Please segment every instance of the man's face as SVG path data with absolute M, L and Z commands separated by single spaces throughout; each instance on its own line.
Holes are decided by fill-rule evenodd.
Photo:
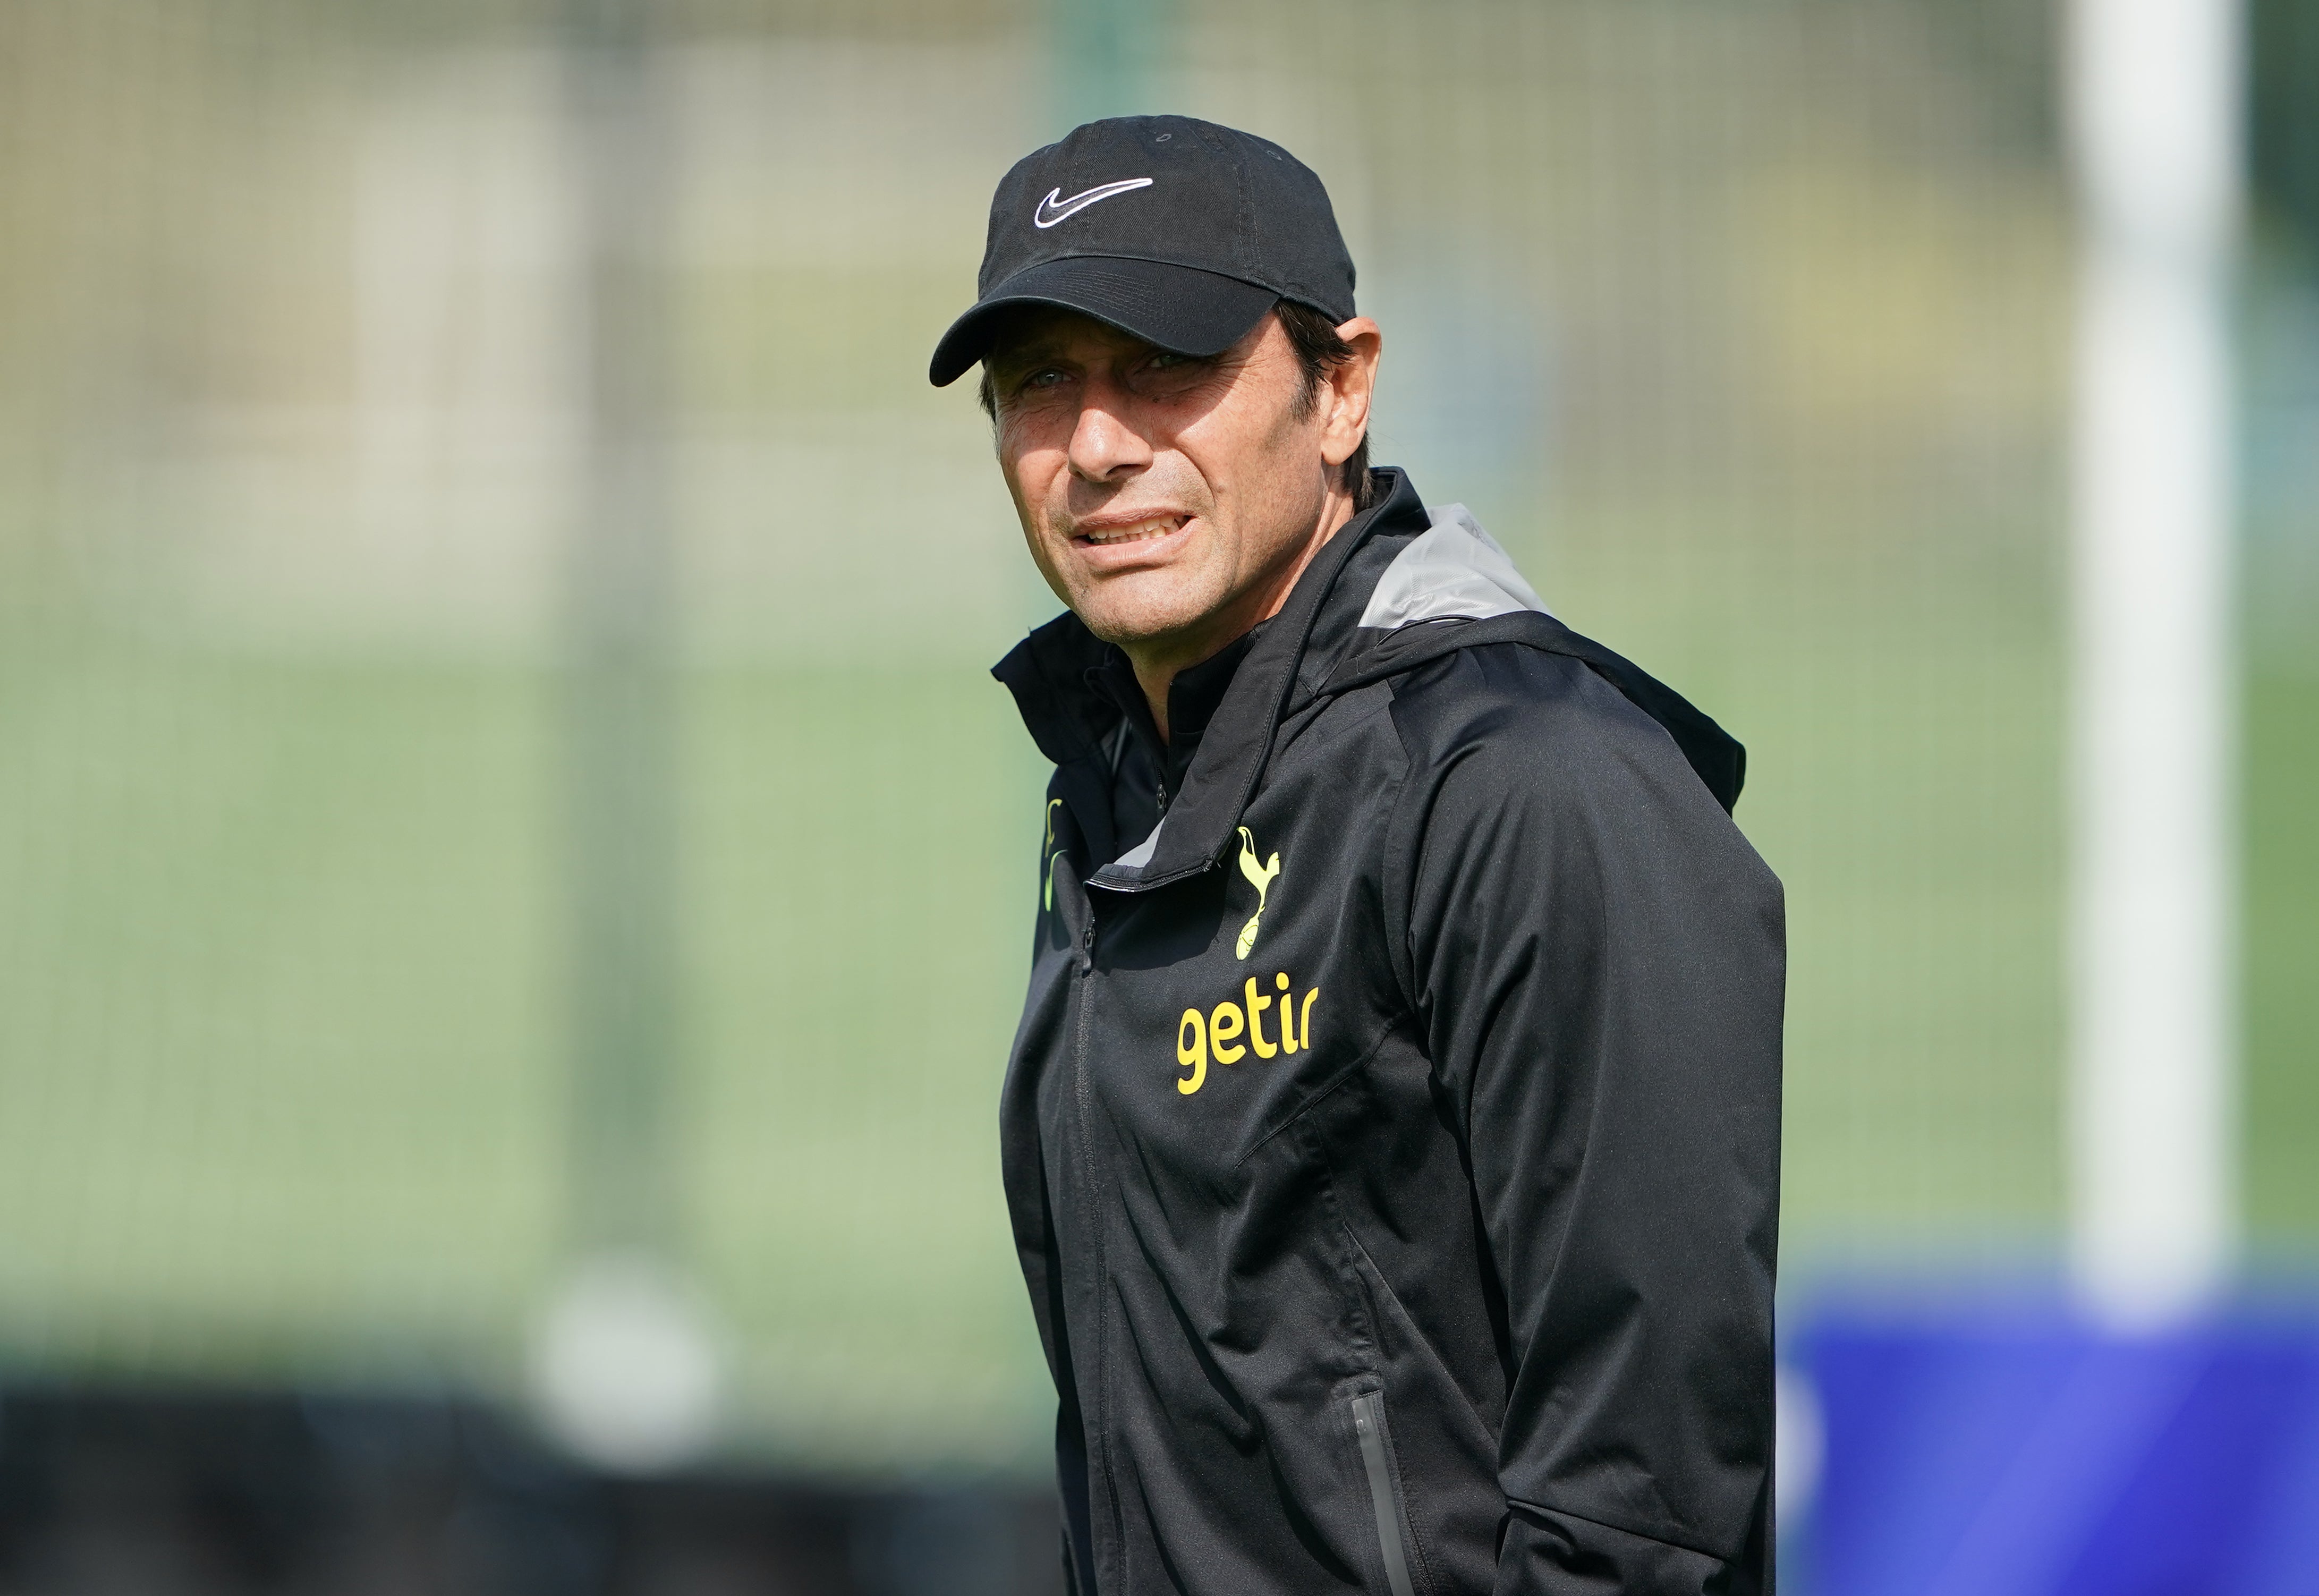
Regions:
M 1136 653 L 1194 663 L 1272 612 L 1320 538 L 1338 467 L 1323 456 L 1332 412 L 1328 387 L 1309 405 L 1295 350 L 1272 314 L 1224 354 L 1203 359 L 1164 351 L 1084 315 L 1058 310 L 1026 313 L 1004 332 L 989 360 L 998 454 L 1033 559 L 1057 596 L 1099 636 Z

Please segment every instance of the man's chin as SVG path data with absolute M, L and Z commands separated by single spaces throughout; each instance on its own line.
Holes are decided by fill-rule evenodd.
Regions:
M 1137 573 L 1096 583 L 1074 596 L 1071 607 L 1097 638 L 1123 647 L 1161 642 L 1201 630 L 1222 606 L 1222 597 L 1198 591 L 1177 574 L 1155 571 Z

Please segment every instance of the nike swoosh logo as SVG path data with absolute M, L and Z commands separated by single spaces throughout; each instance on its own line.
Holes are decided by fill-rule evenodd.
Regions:
M 1151 185 L 1154 180 L 1149 177 L 1139 177 L 1096 186 L 1067 199 L 1060 199 L 1060 188 L 1052 189 L 1034 210 L 1033 224 L 1040 229 L 1051 228 L 1087 207 L 1118 194 Z

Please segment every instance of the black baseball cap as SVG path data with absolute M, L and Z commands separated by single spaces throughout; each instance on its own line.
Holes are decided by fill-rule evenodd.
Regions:
M 1086 124 L 1015 163 L 995 191 L 975 304 L 950 327 L 933 355 L 929 377 L 937 387 L 952 383 L 988 353 L 1000 312 L 1015 305 L 1047 304 L 1086 313 L 1168 350 L 1205 356 L 1229 348 L 1281 299 L 1304 302 L 1340 323 L 1353 317 L 1355 270 L 1318 176 L 1277 146 L 1245 132 L 1181 115 L 1112 118 Z

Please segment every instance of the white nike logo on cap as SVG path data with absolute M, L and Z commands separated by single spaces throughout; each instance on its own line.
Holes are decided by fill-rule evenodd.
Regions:
M 1034 210 L 1033 225 L 1042 229 L 1051 228 L 1091 205 L 1118 194 L 1151 185 L 1154 180 L 1147 176 L 1119 181 L 1088 189 L 1066 200 L 1060 198 L 1060 187 L 1051 190 Z

